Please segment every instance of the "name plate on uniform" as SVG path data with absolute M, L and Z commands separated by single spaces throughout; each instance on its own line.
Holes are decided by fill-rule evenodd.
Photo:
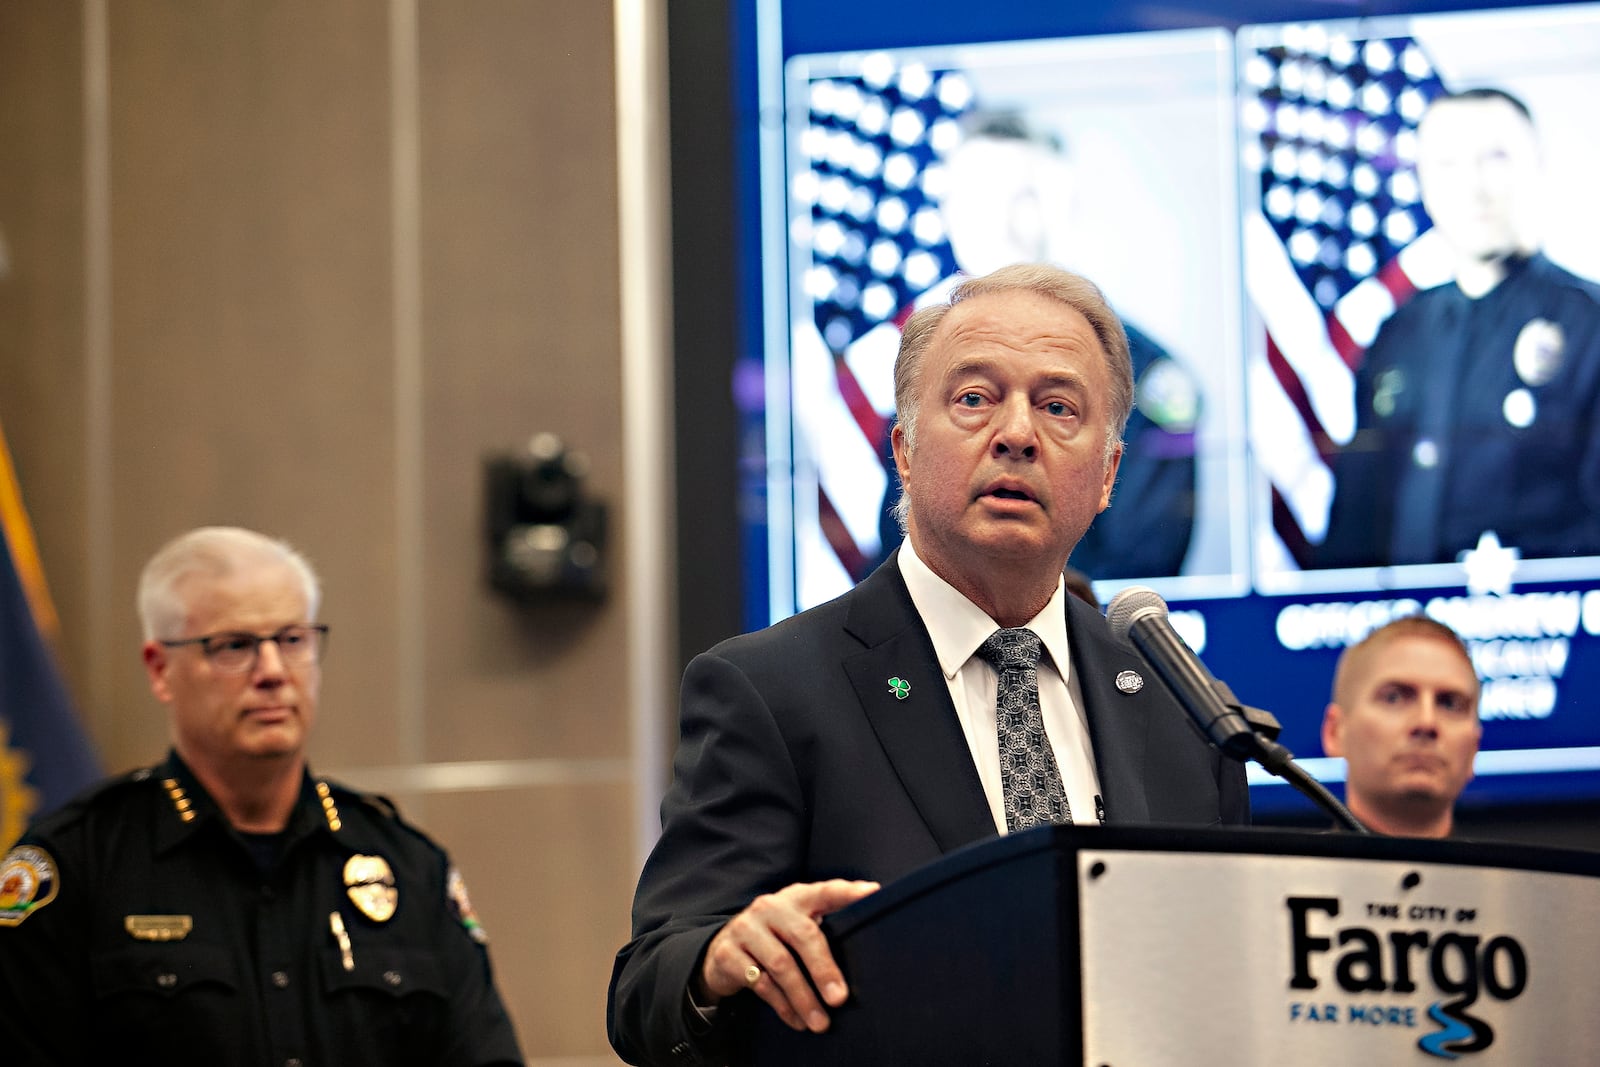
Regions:
M 193 925 L 192 917 L 188 915 L 127 915 L 124 921 L 125 928 L 130 935 L 139 940 L 164 942 L 183 939 L 191 932 Z

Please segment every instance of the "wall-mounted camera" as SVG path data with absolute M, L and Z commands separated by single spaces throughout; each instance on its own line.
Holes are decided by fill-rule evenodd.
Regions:
M 486 515 L 489 559 L 488 576 L 491 587 L 524 602 L 575 597 L 599 600 L 606 591 L 605 561 L 606 505 L 585 497 L 583 481 L 588 469 L 585 455 L 569 449 L 557 435 L 542 432 L 533 437 L 523 452 L 493 457 L 485 461 Z

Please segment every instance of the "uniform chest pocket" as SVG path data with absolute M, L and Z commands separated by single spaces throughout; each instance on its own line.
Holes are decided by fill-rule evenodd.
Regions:
M 391 947 L 358 946 L 349 961 L 351 966 L 347 969 L 339 951 L 327 951 L 321 954 L 320 965 L 324 987 L 328 994 L 374 992 L 390 997 L 406 997 L 414 995 L 446 999 L 447 995 L 442 967 L 433 953 L 421 950 Z
M 93 955 L 89 965 L 94 995 L 94 1028 L 99 1046 L 93 1062 L 179 1065 L 196 1062 L 229 1062 L 218 1050 L 237 1049 L 241 1034 L 248 1032 L 248 997 L 242 994 L 238 962 L 224 947 L 186 942 L 118 946 Z M 182 1033 L 182 1045 L 198 1057 L 193 1059 L 174 1048 L 174 1035 Z
M 236 964 L 230 953 L 221 947 L 196 943 L 172 942 L 157 946 L 135 945 L 110 950 L 96 955 L 91 962 L 91 978 L 97 999 L 105 1000 L 131 994 L 146 994 L 162 999 L 171 999 L 202 990 L 231 994 L 237 992 L 238 982 Z
M 323 1020 L 337 1048 L 361 1051 L 349 1059 L 391 1065 L 433 1065 L 443 1061 L 448 1042 L 447 1024 L 449 1001 L 442 964 L 434 954 L 421 950 L 356 943 L 348 970 L 338 950 L 319 953 L 319 969 L 323 987 Z

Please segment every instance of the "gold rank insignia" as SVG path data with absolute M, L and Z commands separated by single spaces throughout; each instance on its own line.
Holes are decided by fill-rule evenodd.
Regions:
M 350 857 L 345 865 L 343 874 L 348 896 L 360 912 L 373 922 L 386 923 L 396 912 L 398 893 L 395 877 L 387 861 L 379 856 L 358 854 Z
M 17 846 L 9 851 L 0 862 L 0 926 L 17 926 L 33 913 L 47 905 L 55 898 L 59 886 L 55 862 L 47 852 L 35 846 Z
M 126 915 L 124 921 L 125 930 L 134 938 L 139 940 L 163 942 L 185 939 L 193 927 L 192 915 Z

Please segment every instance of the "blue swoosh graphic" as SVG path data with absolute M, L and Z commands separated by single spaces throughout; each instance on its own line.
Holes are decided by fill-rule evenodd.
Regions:
M 1427 1009 L 1429 1016 L 1442 1026 L 1440 1030 L 1419 1040 L 1417 1045 L 1430 1055 L 1451 1060 L 1459 1058 L 1460 1052 L 1480 1051 L 1493 1042 L 1493 1031 L 1487 1024 L 1466 1014 L 1463 1003 L 1456 1001 L 1447 1005 L 1438 1001 Z

